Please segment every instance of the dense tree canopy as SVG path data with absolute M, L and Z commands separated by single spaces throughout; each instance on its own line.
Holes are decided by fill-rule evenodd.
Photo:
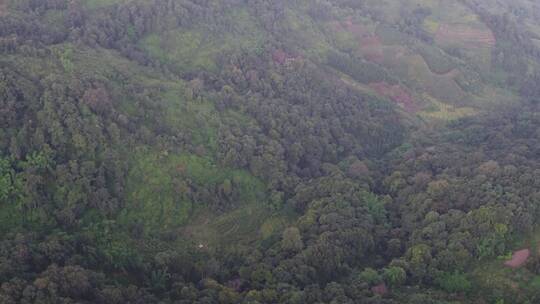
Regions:
M 509 8 L 487 1 L 452 1 L 452 6 L 426 6 L 411 0 L 382 5 L 370 0 L 263 1 L 155 0 L 150 1 L 96 0 L 0 0 L 0 303 L 470 303 L 536 303 L 540 298 L 540 262 L 537 249 L 522 269 L 497 272 L 517 245 L 535 246 L 540 196 L 540 35 L 530 25 L 537 16 L 524 0 Z M 452 29 L 437 17 L 444 8 L 461 16 L 473 16 L 476 27 Z

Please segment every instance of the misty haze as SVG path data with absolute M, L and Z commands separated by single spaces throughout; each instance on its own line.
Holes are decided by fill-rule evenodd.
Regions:
M 540 0 L 0 0 L 0 304 L 513 304 L 540 304 Z

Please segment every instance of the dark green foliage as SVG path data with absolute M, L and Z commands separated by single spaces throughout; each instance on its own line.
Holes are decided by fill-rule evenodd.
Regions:
M 14 172 L 11 166 L 11 162 L 7 159 L 3 158 L 0 158 L 0 202 L 6 202 L 10 197 L 14 191 L 14 187 L 13 178 Z
M 424 47 L 418 47 L 418 51 L 420 55 L 421 55 L 428 65 L 430 69 L 433 73 L 440 74 L 444 74 L 449 72 L 456 68 L 457 68 L 457 64 L 448 56 L 440 51 L 440 50 L 436 48 Z
M 456 272 L 452 273 L 446 273 L 440 276 L 437 280 L 438 283 L 441 288 L 450 293 L 461 293 L 470 291 L 472 287 L 471 283 L 464 274 Z
M 538 52 L 517 19 L 492 15 L 463 0 L 494 32 L 498 41 L 493 51 L 493 70 L 503 74 L 503 83 L 484 76 L 500 89 L 519 89 L 524 102 L 441 126 L 425 123 L 389 102 L 365 93 L 364 84 L 379 82 L 407 85 L 390 67 L 358 59 L 353 47 L 347 55 L 336 50 L 321 28 L 346 23 L 347 19 L 367 21 L 386 47 L 401 46 L 422 55 L 432 71 L 443 74 L 457 67 L 461 74 L 455 81 L 468 93 L 480 94 L 484 81 L 464 50 L 461 59 L 432 48 L 412 50 L 433 42 L 431 35 L 422 30 L 424 20 L 436 12 L 425 7 L 392 1 L 392 9 L 365 1 L 214 1 L 182 0 L 0 1 L 0 303 L 454 303 L 477 303 L 502 297 L 511 287 L 474 290 L 478 280 L 470 271 L 514 250 L 515 239 L 533 231 L 540 215 L 539 127 Z M 516 302 L 538 301 L 537 256 L 520 273 L 531 281 L 521 286 Z M 351 28 L 359 38 L 364 30 L 352 23 Z M 420 97 L 420 88 L 407 88 Z

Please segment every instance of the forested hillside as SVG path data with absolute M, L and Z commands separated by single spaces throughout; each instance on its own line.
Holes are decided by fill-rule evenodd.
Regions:
M 201 303 L 333 303 L 434 303 L 540 303 L 540 101 L 540 5 L 530 0 L 97 0 L 0 0 L 0 303 L 54 304 L 59 303 Z

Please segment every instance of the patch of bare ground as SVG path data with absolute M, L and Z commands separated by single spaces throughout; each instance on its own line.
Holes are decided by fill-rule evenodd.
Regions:
M 7 4 L 5 0 L 0 0 L 0 16 L 2 16 L 6 14 L 7 12 Z
M 529 249 L 525 249 L 514 252 L 511 259 L 505 262 L 504 265 L 511 268 L 517 268 L 521 266 L 526 262 L 530 255 L 531 254 Z

